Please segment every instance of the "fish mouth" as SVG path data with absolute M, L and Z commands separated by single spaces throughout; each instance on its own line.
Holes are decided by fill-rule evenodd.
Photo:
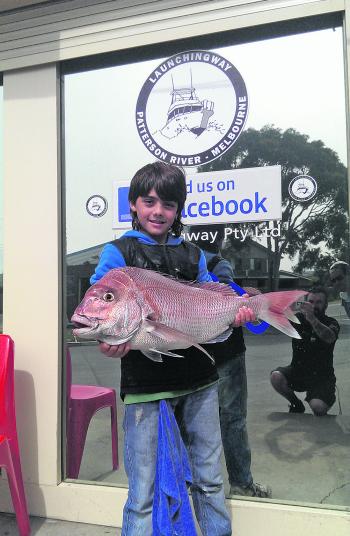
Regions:
M 74 314 L 71 319 L 71 321 L 75 327 L 72 331 L 73 331 L 73 335 L 80 337 L 85 336 L 95 331 L 99 324 L 97 320 L 93 320 L 89 318 L 80 315 Z

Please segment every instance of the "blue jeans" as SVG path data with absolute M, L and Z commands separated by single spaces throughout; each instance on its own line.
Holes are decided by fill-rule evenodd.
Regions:
M 191 394 L 169 399 L 169 405 L 175 413 L 183 439 L 187 449 L 191 466 L 193 482 L 191 489 L 196 517 L 202 532 L 203 536 L 232 536 L 231 522 L 226 509 L 220 460 L 222 448 L 218 410 L 217 384 Z M 129 481 L 129 489 L 128 498 L 124 508 L 122 536 L 152 536 L 152 511 L 158 432 L 159 401 L 125 405 L 124 428 L 124 462 Z
M 225 362 L 217 366 L 219 377 L 219 397 L 220 419 L 222 439 L 229 481 L 231 486 L 237 485 L 245 487 L 251 485 L 253 481 L 250 468 L 251 466 L 251 453 L 249 445 L 246 425 L 247 407 L 247 382 L 245 362 L 245 352 L 236 356 L 228 358 Z

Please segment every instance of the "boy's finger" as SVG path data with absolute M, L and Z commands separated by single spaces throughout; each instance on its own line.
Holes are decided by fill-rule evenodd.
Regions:
M 245 306 L 242 306 L 236 315 L 234 325 L 237 327 L 242 325 L 248 322 L 251 322 L 257 319 L 252 309 Z
M 111 347 L 109 344 L 102 342 L 99 343 L 99 348 L 102 353 L 105 353 L 109 351 Z
M 123 344 L 116 346 L 111 346 L 111 350 L 107 354 L 109 357 L 120 358 L 124 357 L 129 351 L 130 347 L 129 343 L 123 343 Z
M 114 357 L 119 358 L 124 356 L 129 350 L 129 345 L 125 344 L 125 343 L 121 345 L 110 345 L 106 343 L 101 342 L 99 346 L 100 350 L 105 356 L 110 357 Z

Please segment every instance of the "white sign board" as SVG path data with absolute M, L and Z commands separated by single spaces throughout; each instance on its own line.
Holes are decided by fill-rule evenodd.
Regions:
M 191 174 L 186 176 L 187 188 L 187 198 L 182 215 L 182 222 L 186 225 L 225 224 L 234 223 L 253 222 L 282 219 L 281 180 L 281 166 L 267 166 L 265 167 L 239 169 Z M 129 181 L 114 181 L 113 186 L 113 229 L 120 229 L 131 228 L 131 219 L 129 211 L 128 197 Z

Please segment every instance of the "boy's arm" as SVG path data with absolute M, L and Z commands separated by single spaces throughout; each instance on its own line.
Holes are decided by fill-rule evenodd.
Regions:
M 93 284 L 99 280 L 108 272 L 112 269 L 126 266 L 125 260 L 123 256 L 120 252 L 118 248 L 112 244 L 106 244 L 103 249 L 100 256 L 98 265 L 97 265 L 94 273 L 90 279 L 90 283 Z
M 202 250 L 201 253 L 198 265 L 198 270 L 197 281 L 200 282 L 210 282 L 213 280 L 212 279 L 208 272 L 206 259 L 204 254 Z
M 231 264 L 225 259 L 221 259 L 216 265 L 213 270 L 213 272 L 220 282 L 228 284 L 232 282 L 234 282 L 234 273 Z

